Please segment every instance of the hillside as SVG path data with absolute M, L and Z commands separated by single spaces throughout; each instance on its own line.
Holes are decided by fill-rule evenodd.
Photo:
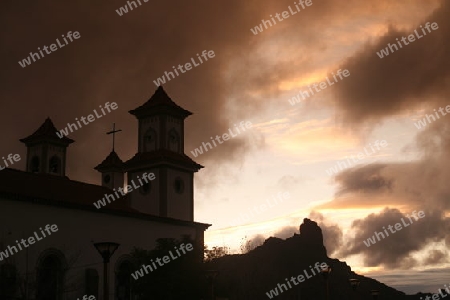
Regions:
M 266 240 L 263 245 L 243 255 L 229 255 L 216 259 L 208 264 L 208 268 L 220 271 L 216 278 L 215 290 L 217 295 L 231 300 L 248 299 L 257 300 L 270 299 L 269 294 L 272 289 L 277 289 L 278 297 L 273 291 L 270 295 L 274 299 L 326 299 L 326 281 L 323 275 L 313 268 L 316 263 L 327 263 L 332 270 L 328 278 L 330 300 L 339 299 L 372 299 L 371 290 L 378 290 L 380 294 L 378 300 L 420 299 L 419 295 L 413 296 L 407 296 L 403 293 L 373 279 L 357 274 L 344 262 L 328 257 L 323 242 L 322 230 L 315 222 L 305 218 L 300 227 L 300 234 L 295 234 L 290 238 L 284 240 L 272 237 Z M 361 282 L 354 292 L 350 286 L 349 279 L 357 279 Z M 304 275 L 303 279 L 298 275 Z

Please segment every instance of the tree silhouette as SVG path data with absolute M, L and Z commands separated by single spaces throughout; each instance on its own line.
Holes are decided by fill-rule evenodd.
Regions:
M 172 299 L 193 299 L 197 300 L 201 298 L 205 290 L 205 280 L 202 265 L 202 259 L 203 249 L 195 249 L 180 256 L 175 255 L 175 247 L 179 247 L 182 243 L 196 245 L 189 237 L 183 237 L 181 241 L 166 238 L 157 240 L 157 246 L 152 250 L 134 249 L 131 255 L 136 262 L 136 266 L 139 270 L 143 265 L 151 265 L 158 258 L 162 259 L 165 256 L 169 256 L 169 250 L 177 257 L 164 265 L 160 266 L 136 280 L 132 279 L 132 285 L 133 293 L 141 299 L 171 300 Z

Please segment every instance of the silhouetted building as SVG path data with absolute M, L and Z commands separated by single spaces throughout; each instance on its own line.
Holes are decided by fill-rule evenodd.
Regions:
M 67 137 L 59 138 L 56 134 L 57 130 L 49 117 L 32 135 L 20 140 L 27 146 L 26 171 L 9 168 L 0 171 L 0 299 L 14 299 L 21 297 L 46 300 L 75 299 L 84 295 L 93 295 L 102 300 L 103 272 L 102 259 L 92 242 L 115 242 L 121 244 L 111 259 L 109 270 L 109 287 L 110 299 L 133 299 L 129 275 L 141 266 L 135 266 L 129 254 L 134 247 L 153 249 L 157 238 L 173 238 L 180 239 L 182 235 L 189 235 L 196 243 L 195 247 L 204 247 L 204 231 L 211 225 L 194 222 L 194 173 L 204 168 L 184 154 L 184 119 L 192 113 L 174 103 L 160 86 L 155 93 L 145 104 L 129 112 L 138 119 L 138 142 L 137 153 L 127 161 L 123 162 L 114 150 L 95 169 L 101 173 L 101 185 L 94 185 L 69 179 L 66 175 L 67 147 L 75 141 Z M 46 224 L 57 224 L 57 230 L 46 234 Z M 127 187 L 128 193 L 123 197 L 118 190 Z M 149 173 L 154 173 L 154 181 L 148 178 Z M 103 200 L 104 205 L 97 201 Z

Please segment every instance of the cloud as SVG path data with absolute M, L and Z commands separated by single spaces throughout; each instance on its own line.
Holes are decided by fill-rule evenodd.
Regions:
M 117 0 L 106 3 L 83 1 L 75 3 L 61 3 L 45 0 L 38 5 L 23 6 L 17 2 L 0 11 L 3 28 L 0 39 L 5 46 L 0 49 L 2 70 L 0 95 L 2 99 L 19 99 L 9 103 L 9 110 L 19 112 L 24 122 L 4 136 L 5 140 L 13 141 L 30 134 L 50 115 L 59 128 L 81 116 L 85 116 L 107 101 L 116 101 L 120 107 L 116 112 L 97 121 L 71 135 L 76 141 L 69 149 L 69 173 L 78 177 L 84 177 L 89 181 L 98 181 L 94 170 L 86 170 L 102 161 L 111 149 L 111 142 L 105 133 L 114 121 L 124 131 L 117 136 L 116 147 L 122 159 L 128 159 L 136 152 L 137 121 L 126 112 L 146 102 L 156 89 L 153 80 L 172 70 L 172 66 L 185 63 L 205 49 L 215 51 L 216 56 L 185 74 L 180 75 L 166 84 L 164 89 L 177 104 L 195 113 L 186 120 L 186 152 L 197 147 L 212 136 L 221 135 L 236 123 L 251 118 L 236 118 L 227 111 L 228 96 L 223 75 L 232 53 L 243 53 L 252 52 L 252 46 L 246 43 L 252 34 L 241 29 L 250 27 L 254 21 L 246 16 L 249 10 L 258 20 L 263 7 L 253 2 L 230 1 L 220 4 L 205 1 L 174 3 L 159 1 L 147 3 L 120 17 L 114 12 L 127 1 Z M 217 163 L 228 162 L 241 163 L 247 153 L 262 143 L 245 134 L 205 153 L 197 159 L 200 163 L 211 162 Z M 39 47 L 47 45 L 69 30 L 80 32 L 80 39 L 22 69 L 17 62 Z M 15 112 L 2 117 L 2 125 L 9 128 L 15 123 Z M 86 164 L 86 169 L 79 169 L 80 156 Z M 243 99 L 241 106 L 250 106 L 252 101 Z M 17 142 L 15 148 L 25 151 Z M 96 145 L 94 152 L 90 145 Z M 11 151 L 3 147 L 2 151 Z M 21 109 L 25 104 L 28 109 Z
M 382 206 L 399 207 L 407 207 L 411 209 L 422 209 L 423 201 L 426 200 L 430 209 L 445 211 L 450 209 L 450 187 L 445 181 L 450 175 L 450 163 L 447 158 L 450 151 L 450 124 L 441 120 L 433 123 L 426 129 L 418 133 L 415 146 L 418 153 L 422 153 L 420 159 L 403 163 L 376 163 L 344 170 L 335 176 L 335 182 L 337 186 L 337 192 L 333 200 L 318 207 L 317 209 L 327 208 L 331 209 L 354 208 L 374 208 Z
M 295 189 L 301 184 L 309 180 L 309 178 L 305 176 L 300 176 L 284 175 L 278 180 L 276 184 L 276 188 L 282 191 L 291 191 Z
M 433 14 L 411 27 L 401 30 L 394 26 L 390 26 L 386 34 L 374 42 L 368 43 L 356 54 L 340 65 L 352 72 L 350 77 L 336 85 L 336 101 L 341 119 L 345 123 L 355 125 L 379 122 L 385 118 L 409 110 L 417 108 L 426 103 L 428 108 L 438 105 L 447 104 L 448 100 L 450 73 L 450 61 L 447 55 L 450 50 L 450 22 L 448 18 L 450 11 L 450 2 L 441 0 L 440 6 Z M 380 59 L 376 53 L 388 45 L 396 42 L 396 38 L 400 39 L 409 35 L 417 28 L 428 21 L 438 23 L 439 29 L 428 34 L 419 40 L 415 41 L 384 58 Z
M 335 224 L 330 224 L 328 220 L 325 220 L 324 216 L 320 212 L 312 211 L 308 218 L 317 222 L 322 231 L 323 236 L 324 244 L 327 250 L 327 254 L 330 256 L 336 252 L 342 246 L 343 240 L 343 234 L 342 230 L 339 225 Z
M 440 289 L 445 288 L 444 283 L 445 283 L 450 281 L 449 270 L 448 268 L 431 268 L 426 270 L 419 270 L 412 273 L 410 269 L 404 270 L 392 270 L 372 273 L 370 277 L 382 282 L 390 282 L 389 286 L 402 291 L 410 295 L 420 292 L 427 292 L 436 293 Z
M 294 234 L 299 232 L 298 227 L 294 226 L 286 226 L 276 232 L 273 236 L 278 238 L 285 239 L 292 237 Z
M 450 227 L 450 218 L 446 218 L 442 212 L 424 209 L 425 213 L 425 217 L 416 221 L 412 218 L 413 222 L 409 222 L 408 215 L 394 208 L 386 208 L 378 214 L 371 214 L 365 218 L 356 220 L 352 223 L 350 236 L 346 236 L 347 241 L 339 251 L 339 255 L 346 257 L 351 255 L 362 254 L 365 265 L 370 267 L 379 266 L 383 266 L 390 269 L 397 268 L 405 269 L 414 267 L 419 264 L 413 254 L 418 251 L 425 249 L 429 243 L 436 242 L 440 242 L 444 240 Z M 389 237 L 385 233 L 385 238 L 380 237 L 380 241 L 369 247 L 365 245 L 364 241 L 374 236 L 375 232 L 383 232 L 384 228 L 388 231 Z M 424 262 L 432 264 L 443 259 L 443 256 L 438 253 L 434 253 Z M 388 230 L 388 225 L 395 226 L 396 222 L 402 224 L 402 218 L 409 227 L 402 225 L 402 229 L 393 233 Z
M 263 235 L 259 234 L 258 234 L 247 240 L 242 239 L 244 240 L 241 243 L 241 252 L 246 253 L 256 248 L 257 247 L 262 245 L 266 239 Z
M 450 207 L 450 187 L 446 181 L 450 174 L 450 163 L 447 156 L 450 151 L 450 126 L 448 122 L 440 122 L 436 121 L 423 131 L 418 132 L 415 146 L 418 152 L 422 154 L 419 160 L 402 163 L 376 163 L 342 171 L 334 178 L 338 187 L 335 199 L 315 209 L 352 209 L 356 208 L 377 209 L 384 206 L 384 210 L 377 214 L 372 213 L 366 217 L 354 221 L 349 232 L 345 237 L 346 242 L 339 250 L 337 255 L 343 257 L 361 254 L 367 267 L 382 266 L 388 269 L 399 268 L 410 268 L 418 266 L 430 266 L 447 261 L 447 255 L 440 250 L 435 249 L 427 255 L 424 259 L 420 259 L 416 254 L 421 251 L 426 252 L 429 244 L 438 243 L 449 245 L 448 231 L 450 227 L 450 220 L 446 215 Z M 374 245 L 367 247 L 363 242 L 374 235 L 374 231 L 381 232 L 384 226 L 393 225 L 414 210 L 424 210 L 427 216 L 415 224 L 379 241 Z
M 336 127 L 333 119 L 325 119 L 319 120 L 308 117 L 308 120 L 302 121 L 297 120 L 295 124 L 292 124 L 270 128 L 263 128 L 272 135 L 267 138 L 267 142 L 270 146 L 275 148 L 278 152 L 282 152 L 296 160 L 300 160 L 304 163 L 307 163 L 331 160 L 335 158 L 336 152 L 343 153 L 353 153 L 356 146 L 358 146 L 357 136 L 347 130 Z M 320 139 L 316 138 L 320 135 Z
M 309 9 L 254 37 L 249 30 L 271 14 L 285 10 L 292 2 L 288 0 L 263 4 L 257 1 L 244 1 L 234 0 L 218 3 L 199 0 L 174 4 L 163 0 L 148 2 L 119 18 L 115 10 L 127 3 L 122 0 L 115 0 L 103 3 L 90 1 L 62 2 L 44 0 L 37 4 L 26 5 L 19 3 L 3 4 L 0 14 L 1 26 L 0 41 L 5 47 L 0 47 L 0 98 L 17 100 L 8 102 L 8 112 L 20 112 L 22 122 L 12 128 L 10 124 L 16 124 L 16 113 L 7 113 L 0 121 L 2 128 L 10 128 L 3 136 L 3 140 L 12 142 L 31 133 L 50 115 L 58 128 L 92 112 L 96 108 L 107 101 L 117 101 L 119 110 L 72 134 L 77 143 L 70 146 L 68 154 L 68 171 L 70 176 L 97 183 L 99 175 L 88 166 L 93 167 L 103 160 L 111 149 L 111 141 L 105 134 L 114 122 L 124 131 L 117 136 L 117 150 L 124 161 L 136 153 L 137 121 L 126 112 L 144 103 L 156 89 L 153 80 L 172 70 L 172 66 L 185 63 L 205 49 L 215 51 L 215 58 L 165 84 L 166 90 L 175 102 L 195 113 L 186 120 L 186 153 L 215 136 L 224 133 L 236 122 L 251 120 L 273 101 L 260 101 L 274 98 L 281 93 L 279 84 L 314 74 L 316 69 L 327 70 L 335 61 L 323 60 L 326 55 L 345 57 L 349 54 L 341 49 L 343 42 L 356 41 L 361 37 L 355 34 L 354 22 L 365 22 L 366 17 L 356 18 L 370 9 L 374 24 L 359 27 L 366 36 L 368 28 L 384 22 L 385 14 L 392 14 L 402 23 L 409 23 L 436 5 L 436 1 L 376 1 L 369 3 L 358 1 L 341 2 L 328 0 L 315 3 Z M 248 153 L 263 145 L 261 136 L 254 140 L 251 134 L 229 141 L 196 159 L 203 164 L 242 163 Z M 22 69 L 17 62 L 44 45 L 48 45 L 67 31 L 80 31 L 80 39 Z M 1 152 L 25 152 L 18 142 L 0 148 Z M 325 33 L 334 37 L 329 39 L 323 39 Z M 81 159 L 86 165 L 81 168 L 78 163 Z M 402 13 L 408 4 L 408 14 Z
M 439 250 L 434 249 L 429 252 L 429 256 L 427 257 L 423 263 L 425 265 L 436 265 L 448 262 L 448 253 L 445 252 L 440 250 Z

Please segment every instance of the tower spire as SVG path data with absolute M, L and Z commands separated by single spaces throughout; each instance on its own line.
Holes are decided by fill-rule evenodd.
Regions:
M 115 150 L 115 134 L 122 131 L 121 129 L 116 130 L 115 127 L 115 123 L 113 123 L 113 130 L 109 132 L 106 133 L 107 135 L 112 134 L 113 136 L 113 141 L 112 152 L 116 151 Z

